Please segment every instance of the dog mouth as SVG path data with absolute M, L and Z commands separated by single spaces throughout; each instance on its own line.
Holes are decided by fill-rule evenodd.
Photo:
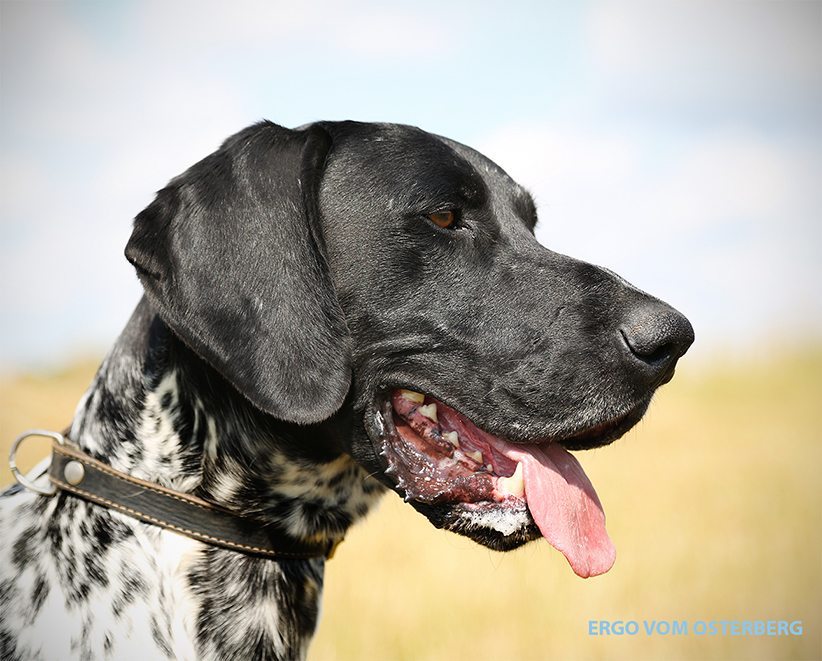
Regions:
M 605 529 L 605 517 L 601 503 L 590 481 L 578 461 L 566 448 L 589 447 L 602 444 L 622 434 L 640 418 L 645 408 L 564 438 L 526 445 L 514 443 L 484 431 L 456 410 L 430 396 L 408 389 L 396 389 L 380 397 L 372 416 L 375 444 L 387 467 L 383 470 L 398 492 L 437 525 L 468 536 L 482 544 L 501 550 L 509 550 L 541 536 L 564 555 L 576 574 L 584 578 L 608 572 L 615 560 L 615 549 Z

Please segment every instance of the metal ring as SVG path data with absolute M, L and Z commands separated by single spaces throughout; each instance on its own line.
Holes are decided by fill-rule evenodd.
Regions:
M 12 444 L 9 455 L 9 467 L 17 482 L 27 489 L 44 496 L 53 496 L 57 490 L 53 485 L 48 489 L 41 487 L 21 473 L 16 463 L 16 454 L 21 443 L 29 437 L 37 436 L 50 438 L 61 445 L 65 445 L 65 439 L 63 435 L 59 433 L 46 430 L 33 429 L 25 432 L 19 435 Z

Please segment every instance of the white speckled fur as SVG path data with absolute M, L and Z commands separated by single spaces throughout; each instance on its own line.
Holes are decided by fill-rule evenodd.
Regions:
M 218 549 L 69 496 L 41 497 L 14 487 L 0 497 L 0 657 L 4 659 L 150 659 L 303 658 L 315 627 L 322 587 L 324 560 L 267 560 Z M 69 436 L 91 454 L 132 475 L 205 497 L 286 527 L 295 536 L 336 539 L 374 503 L 383 490 L 346 453 L 314 460 L 292 444 L 282 444 L 274 431 L 261 426 L 237 393 L 206 402 L 198 389 L 198 376 L 187 370 L 186 361 L 135 355 L 134 336 L 124 334 L 79 405 Z M 175 342 L 167 335 L 161 345 Z

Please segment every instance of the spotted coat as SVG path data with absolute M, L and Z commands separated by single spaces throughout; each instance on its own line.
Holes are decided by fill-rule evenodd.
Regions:
M 48 499 L 13 486 L 0 497 L 0 653 L 1 659 L 119 659 L 132 657 L 182 659 L 303 659 L 317 622 L 324 570 L 324 560 L 267 560 L 209 546 L 64 494 Z M 295 428 L 262 415 L 191 354 L 142 303 L 78 406 L 69 437 L 91 455 L 131 475 L 209 499 L 236 510 L 280 524 L 297 537 L 337 539 L 369 509 L 384 489 L 347 455 L 335 450 L 333 425 Z

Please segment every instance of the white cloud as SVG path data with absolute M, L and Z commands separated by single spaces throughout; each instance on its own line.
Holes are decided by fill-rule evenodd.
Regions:
M 684 102 L 732 99 L 737 106 L 742 97 L 767 105 L 815 99 L 818 107 L 822 77 L 822 24 L 818 2 L 784 2 L 762 1 L 730 2 L 711 0 L 663 1 L 602 1 L 594 4 L 588 25 L 588 42 L 595 66 L 612 92 L 632 97 L 639 103 L 650 100 Z
M 446 30 L 446 25 L 433 13 L 406 10 L 374 4 L 352 3 L 286 2 L 282 0 L 243 0 L 232 2 L 217 0 L 179 0 L 172 2 L 154 0 L 139 4 L 134 17 L 143 39 L 156 45 L 159 49 L 182 53 L 205 48 L 208 52 L 228 48 L 276 53 L 288 58 L 308 57 L 311 52 L 338 52 L 359 55 L 407 58 L 434 57 L 453 50 L 461 43 L 459 31 Z
M 163 54 L 151 49 L 119 51 L 99 42 L 84 25 L 71 17 L 68 4 L 28 5 L 3 8 L 4 30 L 2 71 L 4 86 L 2 134 L 3 148 L 0 160 L 0 215 L 3 237 L 1 266 L 4 341 L 0 347 L 0 364 L 53 359 L 72 347 L 110 344 L 123 326 L 141 292 L 132 268 L 122 256 L 133 218 L 168 180 L 213 150 L 227 136 L 259 117 L 250 117 L 240 99 L 239 88 L 228 79 L 192 68 L 182 73 L 163 64 Z
M 810 188 L 810 173 L 802 168 L 801 155 L 765 141 L 759 136 L 736 132 L 702 135 L 696 143 L 684 147 L 669 175 L 656 189 L 654 199 L 668 201 L 667 222 L 683 229 L 709 229 L 716 221 L 725 222 L 742 219 L 765 219 L 776 222 L 782 214 L 797 213 L 796 205 L 806 203 Z

